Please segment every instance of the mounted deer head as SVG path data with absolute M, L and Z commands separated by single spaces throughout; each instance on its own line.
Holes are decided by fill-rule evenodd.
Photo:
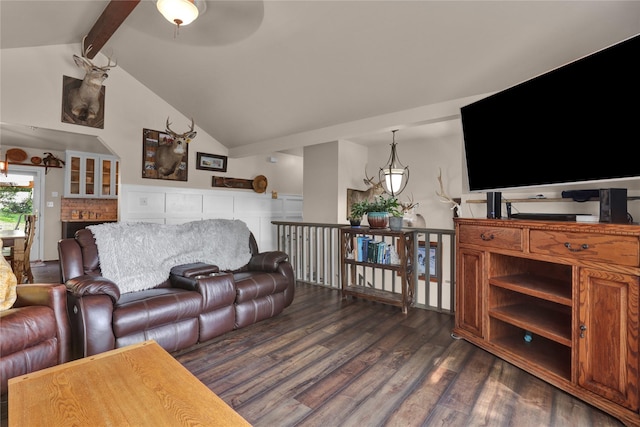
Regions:
M 73 55 L 73 59 L 77 66 L 85 71 L 85 75 L 80 87 L 73 89 L 69 92 L 69 103 L 72 115 L 79 120 L 84 122 L 96 118 L 100 108 L 100 101 L 99 99 L 102 83 L 108 76 L 107 72 L 112 68 L 117 66 L 117 61 L 112 64 L 110 55 L 106 66 L 99 67 L 86 57 L 92 46 L 84 47 L 85 36 L 82 43 L 82 56 Z
M 376 197 L 384 193 L 384 188 L 382 184 L 382 181 L 378 180 L 377 182 L 374 181 L 374 177 L 368 177 L 365 166 L 365 179 L 362 181 L 367 185 L 371 187 L 365 191 L 367 201 L 368 200 L 372 200 Z
M 156 169 L 161 177 L 175 177 L 178 173 L 180 169 L 180 165 L 184 156 L 187 152 L 187 144 L 195 137 L 197 133 L 194 129 L 194 122 L 193 117 L 191 123 L 190 130 L 184 133 L 179 134 L 170 129 L 170 125 L 169 118 L 167 118 L 166 125 L 166 132 L 170 135 L 172 140 L 169 144 L 161 145 L 156 149 L 155 161 Z
M 380 181 L 376 182 L 373 177 L 368 177 L 365 166 L 365 176 L 366 178 L 362 180 L 369 188 L 366 190 L 349 190 L 347 202 L 347 217 L 349 217 L 351 213 L 351 207 L 354 203 L 358 203 L 364 201 L 372 201 L 378 196 L 384 193 L 384 189 Z

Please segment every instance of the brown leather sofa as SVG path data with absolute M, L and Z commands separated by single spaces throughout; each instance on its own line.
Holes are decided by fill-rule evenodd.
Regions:
M 77 231 L 74 238 L 60 240 L 58 245 L 62 279 L 66 286 L 72 334 L 73 358 L 84 357 L 151 339 L 156 341 L 170 353 L 213 338 L 235 329 L 244 327 L 279 314 L 293 301 L 295 286 L 294 274 L 286 253 L 278 251 L 259 253 L 254 236 L 250 234 L 249 245 L 252 257 L 245 267 L 229 272 L 219 272 L 217 266 L 200 263 L 175 266 L 165 282 L 152 289 L 121 294 L 117 284 L 101 276 L 99 254 L 92 231 L 86 229 Z
M 67 311 L 66 289 L 64 285 L 44 284 L 19 284 L 16 288 L 17 298 L 11 309 L 0 311 L 0 354 L 1 396 L 6 397 L 8 386 L 8 379 L 69 361 L 71 356 L 70 337 L 70 328 Z

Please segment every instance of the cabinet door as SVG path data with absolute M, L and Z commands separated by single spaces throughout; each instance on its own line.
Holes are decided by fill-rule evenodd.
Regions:
M 84 157 L 84 179 L 85 189 L 84 194 L 88 196 L 92 196 L 96 195 L 96 185 L 97 173 L 96 175 L 97 167 L 97 159 L 93 157 Z
M 578 379 L 579 385 L 608 399 L 635 411 L 638 407 L 638 293 L 639 277 L 586 268 L 582 268 L 580 273 L 578 339 Z
M 100 197 L 116 197 L 118 193 L 119 165 L 119 161 L 113 158 L 101 157 L 100 160 L 101 184 L 100 191 Z
M 483 252 L 479 251 L 461 248 L 457 253 L 458 261 L 456 293 L 456 304 L 455 317 L 456 327 L 472 333 L 480 338 L 484 336 L 483 318 L 484 290 L 483 282 L 484 272 L 484 257 Z
M 88 156 L 81 153 L 68 153 L 66 158 L 68 167 L 66 172 L 65 193 L 65 197 L 94 197 L 96 194 L 96 183 L 99 178 L 97 174 L 97 157 Z
M 67 157 L 67 176 L 66 183 L 67 187 L 66 195 L 67 197 L 74 196 L 81 196 L 81 167 L 83 159 L 79 156 L 72 155 Z

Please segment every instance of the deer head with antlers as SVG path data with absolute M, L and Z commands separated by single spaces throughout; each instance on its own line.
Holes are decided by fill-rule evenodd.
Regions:
M 100 109 L 100 94 L 103 82 L 108 76 L 107 72 L 112 68 L 117 66 L 117 61 L 112 64 L 109 55 L 107 65 L 101 67 L 96 65 L 86 57 L 92 48 L 92 44 L 85 48 L 84 44 L 86 35 L 82 42 L 82 56 L 73 55 L 73 59 L 77 66 L 85 71 L 85 75 L 80 87 L 72 89 L 69 93 L 68 98 L 71 114 L 80 121 L 85 122 L 96 118 Z
M 194 122 L 193 117 L 190 128 L 187 132 L 179 134 L 170 129 L 170 123 L 167 117 L 166 126 L 166 131 L 171 137 L 167 144 L 161 145 L 156 149 L 155 162 L 156 168 L 161 178 L 175 178 L 180 170 L 180 166 L 184 157 L 187 153 L 187 145 L 198 134 L 194 129 Z

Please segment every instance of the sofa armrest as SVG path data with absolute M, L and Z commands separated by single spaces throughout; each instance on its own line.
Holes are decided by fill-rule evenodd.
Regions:
M 113 303 L 117 302 L 120 297 L 120 291 L 117 285 L 110 280 L 100 276 L 84 275 L 70 279 L 65 283 L 67 291 L 69 291 L 74 297 L 79 298 L 91 295 L 106 295 L 110 297 Z
M 175 274 L 172 272 L 170 276 L 170 282 L 172 287 L 198 292 L 202 295 L 203 307 L 203 312 L 207 312 L 225 306 L 232 306 L 236 297 L 236 290 L 233 275 L 228 273 L 220 273 L 216 271 L 208 273 L 204 269 L 200 272 L 207 273 L 188 277 Z
M 184 264 L 172 267 L 170 274 L 173 275 L 186 277 L 191 278 L 200 275 L 205 275 L 219 272 L 219 267 L 215 265 L 199 262 L 194 263 Z
M 278 270 L 279 264 L 283 262 L 288 260 L 288 256 L 285 252 L 279 251 L 271 251 L 259 253 L 253 256 L 248 263 L 248 267 L 250 271 L 257 271 L 274 272 Z
M 58 354 L 58 363 L 64 363 L 70 360 L 71 356 L 71 334 L 69 320 L 67 310 L 67 298 L 65 285 L 59 284 L 21 284 L 16 287 L 17 298 L 13 307 L 21 307 L 38 305 L 50 307 L 53 310 L 56 321 L 56 332 L 59 343 Z
M 175 288 L 179 288 L 191 291 L 197 291 L 198 282 L 197 278 L 207 276 L 210 274 L 214 274 L 219 272 L 219 267 L 215 265 L 198 262 L 196 263 L 192 263 L 175 266 L 171 269 L 169 278 L 171 286 Z
M 59 308 L 60 300 L 66 301 L 66 290 L 64 289 L 64 285 L 46 284 L 21 284 L 16 287 L 16 294 L 17 298 L 13 306 L 14 307 L 19 307 L 39 305 L 47 306 L 53 309 Z

